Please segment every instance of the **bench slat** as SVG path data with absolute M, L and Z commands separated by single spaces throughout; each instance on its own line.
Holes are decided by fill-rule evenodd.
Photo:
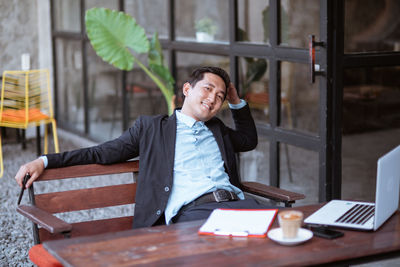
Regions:
M 35 203 L 37 207 L 51 213 L 57 213 L 99 208 L 136 203 L 135 202 L 136 183 L 126 184 L 107 186 L 94 188 L 74 190 L 59 192 L 41 194 L 35 196 Z
M 46 169 L 40 177 L 36 181 L 56 180 L 70 178 L 77 178 L 90 176 L 107 175 L 123 173 L 135 172 L 139 172 L 139 162 L 138 160 L 108 165 L 93 164 L 87 165 L 79 165 L 59 168 L 51 169 Z

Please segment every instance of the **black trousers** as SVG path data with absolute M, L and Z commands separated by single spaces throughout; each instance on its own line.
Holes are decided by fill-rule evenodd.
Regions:
M 190 221 L 204 219 L 208 218 L 211 213 L 214 209 L 220 208 L 231 209 L 277 209 L 282 208 L 277 206 L 270 206 L 258 203 L 255 199 L 247 199 L 243 200 L 232 201 L 220 202 L 212 202 L 193 206 L 184 211 L 179 213 L 174 217 L 173 216 L 172 222 L 175 223 Z

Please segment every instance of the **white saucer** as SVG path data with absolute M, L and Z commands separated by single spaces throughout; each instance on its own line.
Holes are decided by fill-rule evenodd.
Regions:
M 278 243 L 283 245 L 290 246 L 296 245 L 304 242 L 312 238 L 313 237 L 313 233 L 309 230 L 302 228 L 299 229 L 297 237 L 288 239 L 289 238 L 283 238 L 282 228 L 277 228 L 270 230 L 268 233 L 268 237 L 272 240 Z

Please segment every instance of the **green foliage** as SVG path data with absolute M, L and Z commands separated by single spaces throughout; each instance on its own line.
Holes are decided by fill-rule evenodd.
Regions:
M 162 49 L 156 32 L 150 41 L 147 38 L 144 28 L 137 24 L 135 19 L 126 13 L 103 8 L 93 8 L 86 11 L 85 21 L 86 29 L 89 39 L 96 53 L 105 61 L 113 65 L 119 69 L 128 71 L 132 70 L 135 63 L 155 82 L 162 92 L 168 105 L 168 111 L 171 115 L 173 111 L 173 105 L 172 101 L 174 93 L 173 91 L 175 82 L 167 66 L 164 65 Z M 138 54 L 148 53 L 148 67 L 138 60 L 132 51 Z
M 246 74 L 246 79 L 244 87 L 247 91 L 247 89 L 250 85 L 252 82 L 259 81 L 263 76 L 267 70 L 267 62 L 265 59 L 261 59 L 245 58 L 248 64 L 248 68 Z
M 167 87 L 168 87 L 172 93 L 175 82 L 175 81 L 171 74 L 169 70 L 164 64 L 164 60 L 161 45 L 158 38 L 158 33 L 154 33 L 154 34 L 150 42 L 150 50 L 148 56 L 148 62 L 150 69 L 165 82 Z

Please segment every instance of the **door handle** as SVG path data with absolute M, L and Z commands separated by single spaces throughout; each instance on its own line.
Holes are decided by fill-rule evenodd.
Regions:
M 310 79 L 310 83 L 314 83 L 315 81 L 315 76 L 318 75 L 323 75 L 324 73 L 324 71 L 320 69 L 320 65 L 319 64 L 315 64 L 315 47 L 318 46 L 324 46 L 324 42 L 316 42 L 315 39 L 315 35 L 309 35 L 309 61 Z

